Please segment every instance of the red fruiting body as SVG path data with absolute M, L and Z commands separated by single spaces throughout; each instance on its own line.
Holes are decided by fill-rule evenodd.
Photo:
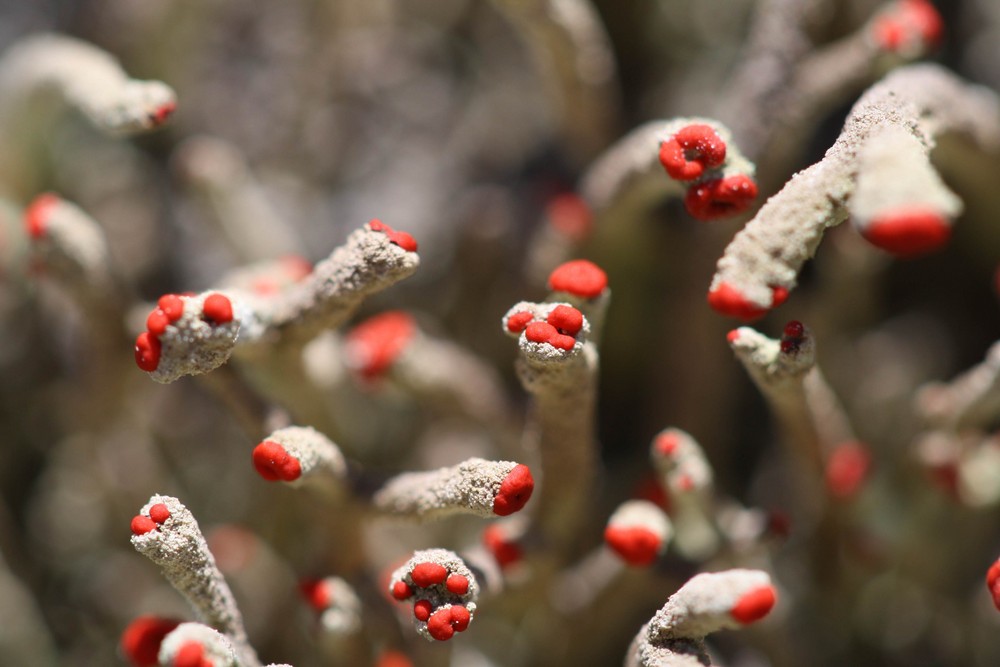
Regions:
M 173 113 L 176 109 L 176 103 L 170 102 L 159 107 L 153 112 L 152 117 L 153 122 L 157 125 L 164 123 Z
M 654 448 L 662 455 L 667 457 L 671 457 L 675 454 L 680 443 L 678 436 L 673 433 L 664 433 L 656 437 L 654 444 Z
M 726 160 L 726 144 L 710 125 L 696 124 L 684 127 L 673 136 L 660 144 L 659 158 L 662 165 L 670 177 L 676 180 L 687 181 L 700 178 L 706 169 L 718 167 Z
M 150 507 L 149 512 L 150 518 L 157 524 L 163 524 L 171 515 L 169 510 L 165 504 L 161 503 L 157 503 Z
M 465 607 L 460 605 L 456 605 L 440 609 L 430 616 L 427 622 L 427 628 L 430 635 L 435 639 L 441 641 L 446 641 L 452 637 L 456 631 L 461 632 L 467 629 L 472 616 Z
M 394 599 L 401 601 L 407 599 L 413 595 L 413 591 L 411 587 L 403 581 L 395 581 L 392 586 L 391 593 Z
M 52 208 L 60 203 L 60 198 L 52 193 L 45 193 L 35 198 L 27 207 L 24 214 L 24 218 L 25 228 L 29 236 L 33 239 L 41 239 L 46 233 L 47 222 Z
M 174 657 L 173 662 L 173 667 L 213 667 L 213 663 L 206 657 L 204 647 L 196 641 L 188 641 L 179 648 Z
M 511 315 L 507 320 L 506 325 L 507 329 L 512 333 L 519 333 L 523 331 L 534 318 L 533 314 L 527 311 L 521 311 Z
M 872 244 L 901 258 L 911 258 L 926 254 L 939 249 L 947 243 L 951 234 L 951 225 L 948 219 L 935 210 L 924 207 L 913 206 L 899 208 L 871 219 L 861 233 Z
M 805 329 L 804 325 L 800 322 L 793 320 L 785 325 L 780 343 L 780 349 L 782 353 L 791 354 L 798 352 L 801 346 L 804 341 Z
M 410 575 L 414 584 L 423 588 L 444 583 L 448 575 L 447 569 L 443 566 L 439 564 L 430 562 L 423 562 L 415 565 Z
M 552 346 L 558 349 L 561 349 L 565 351 L 569 351 L 573 349 L 576 343 L 576 341 L 574 337 L 556 333 L 547 342 Z
M 301 477 L 301 464 L 296 458 L 292 456 L 278 443 L 271 441 L 263 441 L 254 448 L 252 455 L 253 464 L 258 473 L 267 481 L 292 481 Z
M 556 328 L 546 322 L 531 322 L 525 329 L 525 335 L 528 341 L 539 343 L 548 343 L 552 337 L 558 335 Z
M 204 299 L 202 311 L 205 319 L 214 324 L 224 324 L 232 321 L 233 317 L 233 310 L 231 301 L 222 294 L 213 293 Z
M 429 618 L 432 607 L 431 603 L 427 600 L 419 600 L 414 604 L 413 613 L 415 618 L 420 621 L 425 621 Z
M 496 525 L 491 525 L 484 530 L 483 537 L 483 543 L 493 556 L 500 568 L 503 569 L 509 565 L 521 561 L 524 556 L 523 550 L 516 542 L 508 540 L 505 536 L 502 528 Z
M 772 304 L 768 307 L 760 307 L 752 303 L 737 289 L 728 283 L 724 282 L 708 293 L 708 303 L 716 311 L 728 316 L 736 317 L 745 321 L 750 321 L 758 318 L 764 314 L 771 308 L 777 307 L 787 299 L 788 291 L 785 287 L 772 287 Z
M 158 656 L 160 646 L 165 636 L 180 624 L 180 620 L 148 616 L 144 616 L 135 619 L 128 625 L 122 634 L 120 641 L 121 651 L 133 667 L 154 667 L 159 665 Z
M 321 580 L 309 579 L 301 582 L 299 586 L 299 591 L 309 604 L 317 611 L 321 612 L 328 608 L 332 601 L 330 588 L 325 581 Z
M 133 534 L 140 535 L 148 533 L 156 529 L 157 527 L 156 523 L 149 517 L 142 515 L 137 515 L 131 520 L 130 527 Z
M 575 336 L 582 329 L 583 323 L 583 314 L 577 309 L 569 306 L 559 305 L 552 310 L 546 319 L 547 323 L 553 326 L 562 334 L 570 336 Z
M 146 327 L 151 335 L 158 337 L 164 333 L 169 323 L 169 321 L 165 313 L 158 308 L 152 311 L 147 318 L 146 323 Z
M 391 367 L 415 335 L 416 327 L 412 316 L 402 311 L 389 311 L 368 319 L 355 327 L 347 336 L 347 353 L 353 364 L 364 378 L 371 379 L 381 376 Z
M 499 516 L 507 516 L 520 510 L 525 505 L 532 495 L 534 484 L 533 478 L 529 469 L 526 465 L 518 464 L 507 475 L 502 482 L 493 503 L 493 513 Z
M 369 228 L 373 231 L 385 233 L 390 242 L 409 252 L 416 252 L 418 247 L 416 242 L 412 236 L 405 232 L 397 231 L 376 219 L 369 221 Z
M 943 22 L 935 7 L 925 0 L 901 0 L 893 6 L 889 12 L 879 18 L 873 26 L 875 40 L 883 50 L 894 52 L 902 50 L 914 43 L 922 50 L 929 47 L 935 47 L 940 43 L 943 33 Z
M 726 336 L 727 342 L 731 344 L 736 342 L 738 339 L 740 334 L 738 329 L 733 329 L 728 332 Z
M 867 477 L 872 463 L 870 453 L 864 445 L 858 442 L 846 442 L 836 446 L 830 454 L 825 467 L 825 478 L 827 489 L 832 496 L 839 499 L 846 499 L 856 494 Z
M 136 364 L 141 369 L 147 372 L 152 372 L 156 370 L 160 359 L 162 346 L 159 339 L 147 332 L 143 332 L 137 337 L 134 348 Z
M 605 529 L 604 536 L 605 543 L 613 550 L 627 563 L 634 566 L 645 566 L 654 562 L 658 555 L 662 542 L 659 536 L 644 527 L 621 527 L 609 526 Z
M 743 595 L 731 609 L 730 614 L 734 619 L 743 624 L 749 624 L 762 618 L 768 614 L 776 602 L 776 593 L 773 587 L 768 585 L 751 591 Z
M 988 569 L 986 577 L 987 587 L 993 599 L 994 604 L 999 611 L 1000 609 L 1000 560 L 998 560 Z
M 463 596 L 468 593 L 469 587 L 469 581 L 465 576 L 457 574 L 451 574 L 446 581 L 446 587 L 448 591 L 456 595 Z
M 179 295 L 173 294 L 168 294 L 160 297 L 158 301 L 158 307 L 166 316 L 170 322 L 174 322 L 183 315 L 184 305 L 184 301 Z
M 556 268 L 550 275 L 548 281 L 548 286 L 551 291 L 565 292 L 583 298 L 594 298 L 601 295 L 607 286 L 607 275 L 602 269 L 592 262 L 585 260 L 574 260 L 565 263 Z
M 550 225 L 559 232 L 575 242 L 579 242 L 585 240 L 591 232 L 593 221 L 593 214 L 589 207 L 583 199 L 574 193 L 563 193 L 552 198 L 546 205 L 546 217 Z
M 684 200 L 686 209 L 696 219 L 706 221 L 737 214 L 747 209 L 758 194 L 758 188 L 753 179 L 746 175 L 737 175 L 719 179 L 715 179 L 692 185 L 688 190 Z
M 654 475 L 645 475 L 635 486 L 632 493 L 632 497 L 636 499 L 649 501 L 669 513 L 670 511 L 670 498 L 660 481 Z
M 376 660 L 375 667 L 413 667 L 412 661 L 404 654 L 398 651 L 393 651 L 389 650 L 382 653 Z

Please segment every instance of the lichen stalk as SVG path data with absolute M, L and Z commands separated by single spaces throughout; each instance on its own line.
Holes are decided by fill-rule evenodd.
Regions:
M 233 645 L 239 657 L 240 663 L 246 667 L 255 667 L 260 664 L 255 651 L 249 643 L 241 615 L 231 591 L 215 562 L 194 516 L 177 498 L 154 494 L 133 521 L 133 535 L 131 539 L 133 547 L 156 564 L 170 584 L 185 598 L 203 622 L 223 633 Z

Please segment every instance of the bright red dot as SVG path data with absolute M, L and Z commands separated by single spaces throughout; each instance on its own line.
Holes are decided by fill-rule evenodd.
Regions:
M 417 252 L 418 246 L 414 238 L 406 232 L 398 231 L 376 219 L 369 221 L 369 228 L 373 231 L 381 232 L 385 233 L 390 242 L 409 252 Z
M 575 336 L 582 328 L 584 319 L 582 313 L 577 309 L 570 306 L 560 305 L 552 309 L 546 320 L 547 323 L 555 327 L 562 334 L 570 336 Z
M 158 308 L 152 311 L 147 318 L 146 323 L 147 330 L 154 336 L 158 337 L 164 333 L 169 323 L 169 321 L 165 313 Z
M 432 605 L 428 600 L 423 599 L 418 601 L 414 604 L 413 613 L 415 618 L 420 621 L 427 621 L 430 616 Z
M 400 580 L 393 583 L 391 593 L 394 598 L 401 601 L 407 599 L 413 595 L 413 591 L 411 587 L 403 581 Z
M 233 310 L 231 301 L 225 296 L 221 294 L 215 293 L 210 295 L 204 300 L 202 311 L 205 318 L 212 323 L 217 324 L 224 324 L 233 320 Z
M 253 464 L 258 473 L 267 481 L 292 481 L 298 479 L 301 475 L 301 464 L 296 458 L 292 456 L 278 443 L 271 441 L 263 441 L 254 448 L 252 455 Z
M 761 307 L 750 302 L 743 293 L 728 283 L 723 282 L 708 293 L 708 303 L 713 309 L 722 314 L 748 321 L 756 320 L 770 309 L 780 305 L 788 298 L 788 291 L 785 287 L 772 286 L 772 303 L 767 307 Z
M 493 503 L 493 513 L 500 516 L 506 516 L 517 512 L 525 505 L 532 495 L 534 483 L 530 470 L 526 465 L 518 464 L 507 475 L 502 482 Z
M 546 322 L 531 322 L 525 329 L 525 335 L 528 341 L 539 343 L 546 343 L 550 341 L 552 337 L 558 335 L 556 328 Z
M 607 286 L 608 281 L 606 273 L 594 263 L 586 260 L 574 260 L 565 263 L 556 268 L 549 276 L 548 285 L 550 290 L 569 293 L 582 298 L 594 298 L 601 295 Z
M 870 220 L 862 232 L 863 236 L 874 245 L 901 258 L 912 258 L 927 254 L 943 247 L 950 239 L 952 227 L 949 220 L 939 212 L 925 207 L 909 206 L 885 213 Z
M 167 317 L 170 322 L 176 321 L 183 315 L 184 305 L 184 301 L 179 295 L 173 294 L 167 294 L 160 297 L 158 301 L 158 307 Z
M 650 530 L 641 526 L 629 527 L 622 527 L 608 526 L 605 530 L 604 537 L 606 544 L 613 550 L 627 563 L 634 566 L 643 566 L 651 564 L 657 559 L 662 542 L 661 538 Z
M 546 205 L 546 217 L 550 225 L 559 232 L 573 241 L 583 241 L 589 236 L 593 225 L 593 215 L 591 209 L 581 197 L 573 193 L 563 193 L 552 198 Z
M 486 547 L 491 553 L 501 569 L 522 560 L 524 556 L 523 549 L 514 541 L 507 539 L 502 528 L 497 525 L 491 525 L 484 530 L 483 537 L 483 542 Z
M 526 311 L 521 311 L 511 315 L 507 320 L 506 325 L 507 329 L 512 333 L 521 333 L 534 318 L 534 315 L 530 312 Z
M 390 368 L 414 337 L 417 331 L 415 322 L 412 316 L 402 311 L 388 311 L 365 320 L 347 334 L 347 354 L 362 377 L 369 379 L 381 376 Z
M 211 661 L 206 659 L 204 647 L 198 641 L 188 641 L 181 646 L 176 653 L 173 659 L 172 667 L 213 667 Z
M 730 614 L 734 619 L 743 624 L 749 624 L 762 618 L 768 614 L 776 602 L 776 592 L 772 586 L 766 585 L 744 594 L 730 610 Z
M 840 499 L 850 498 L 858 492 L 868 476 L 872 463 L 871 455 L 867 447 L 860 443 L 851 441 L 840 444 L 832 450 L 826 463 L 825 472 L 825 477 L 827 489 L 833 497 Z
M 123 631 L 120 641 L 121 650 L 133 667 L 155 667 L 159 664 L 158 655 L 160 646 L 164 638 L 168 634 L 180 624 L 180 620 L 148 616 L 142 616 L 132 621 Z
M 159 339 L 147 332 L 143 332 L 136 338 L 134 349 L 136 363 L 139 368 L 147 372 L 152 372 L 156 370 L 160 359 L 162 346 Z
M 684 127 L 668 140 L 661 142 L 659 154 L 660 162 L 670 177 L 676 180 L 689 181 L 701 177 L 706 169 L 720 166 L 726 159 L 726 144 L 710 126 L 702 124 L 695 124 Z
M 757 196 L 759 190 L 754 180 L 746 175 L 736 175 L 707 181 L 690 186 L 684 200 L 685 206 L 692 217 L 702 221 L 706 221 L 737 214 L 746 210 Z
M 54 194 L 50 193 L 45 193 L 35 198 L 27 207 L 24 214 L 24 220 L 25 228 L 29 236 L 33 239 L 37 239 L 42 238 L 45 234 L 49 216 L 53 208 L 61 202 L 60 198 Z
M 447 569 L 443 566 L 437 563 L 429 562 L 424 562 L 415 565 L 411 573 L 411 579 L 416 586 L 424 588 L 435 585 L 444 583 L 448 575 Z
M 157 528 L 156 523 L 149 517 L 142 515 L 137 515 L 131 520 L 130 527 L 133 534 L 138 535 L 142 535 L 151 532 Z
M 163 524 L 171 515 L 169 509 L 164 503 L 157 503 L 150 507 L 149 512 L 150 518 L 157 524 Z
M 317 611 L 323 611 L 329 607 L 332 601 L 330 586 L 323 580 L 308 579 L 301 582 L 299 586 L 299 591 L 313 609 Z
M 458 574 L 451 574 L 446 581 L 446 587 L 449 592 L 461 596 L 467 594 L 469 589 L 469 581 L 465 576 Z

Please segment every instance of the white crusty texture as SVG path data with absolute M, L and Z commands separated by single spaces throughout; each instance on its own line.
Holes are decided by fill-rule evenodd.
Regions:
M 159 566 L 166 579 L 188 602 L 203 622 L 221 631 L 236 647 L 242 667 L 254 667 L 259 664 L 256 654 L 248 642 L 241 614 L 229 587 L 219 570 L 193 515 L 176 497 L 153 495 L 140 511 L 141 515 L 148 517 L 151 506 L 163 503 L 171 515 L 153 531 L 130 537 L 133 547 Z
M 650 450 L 650 457 L 662 487 L 668 492 L 671 502 L 674 532 L 674 547 L 679 554 L 691 560 L 704 560 L 718 549 L 720 541 L 719 531 L 714 519 L 713 472 L 701 446 L 690 434 L 678 428 L 666 428 L 654 437 Z M 664 451 L 663 443 L 667 439 L 673 446 L 672 451 Z
M 138 133 L 157 127 L 169 114 L 176 102 L 175 94 L 170 87 L 160 81 L 141 81 L 128 78 L 115 58 L 94 46 L 79 40 L 54 34 L 28 37 L 12 46 L 0 61 L 0 107 L 9 107 L 29 97 L 36 91 L 50 89 L 57 91 L 70 104 L 80 109 L 98 127 L 109 133 L 125 135 Z
M 1000 341 L 990 347 L 983 362 L 964 372 L 948 383 L 931 383 L 921 388 L 916 397 L 917 412 L 929 423 L 937 427 L 956 429 L 972 426 L 985 426 L 995 420 L 1000 411 Z
M 582 196 L 597 214 L 624 202 L 642 204 L 655 202 L 666 197 L 683 195 L 692 184 L 740 174 L 752 177 L 755 171 L 754 165 L 739 152 L 728 129 L 717 121 L 705 118 L 692 117 L 647 123 L 633 130 L 598 157 L 584 176 L 581 187 Z M 665 172 L 659 160 L 660 143 L 671 138 L 681 129 L 692 124 L 710 125 L 726 144 L 726 159 L 718 168 L 706 169 L 701 178 L 691 181 L 675 181 Z
M 417 255 L 391 243 L 385 233 L 373 231 L 367 225 L 350 235 L 345 245 L 338 248 L 326 259 L 317 264 L 309 275 L 288 287 L 276 297 L 262 298 L 236 290 L 212 290 L 193 297 L 182 297 L 185 302 L 184 314 L 178 321 L 171 323 L 159 338 L 162 346 L 160 363 L 150 377 L 161 383 L 172 382 L 184 376 L 210 372 L 225 363 L 235 350 L 247 355 L 268 355 L 282 339 L 294 338 L 303 344 L 325 329 L 337 327 L 347 320 L 366 297 L 390 286 L 413 273 L 419 264 Z M 210 325 L 201 318 L 201 306 L 205 298 L 215 292 L 230 298 L 235 315 L 230 323 Z
M 641 630 L 633 642 L 625 667 L 705 667 L 711 664 L 703 640 L 706 635 L 719 630 L 740 628 L 744 625 L 732 617 L 731 610 L 745 594 L 771 585 L 770 577 L 764 571 L 736 569 L 722 572 L 697 574 L 669 598 L 667 602 Z
M 857 229 L 864 233 L 872 219 L 903 209 L 914 208 L 927 209 L 937 213 L 950 223 L 962 212 L 962 202 L 943 182 L 930 162 L 927 148 L 918 137 L 906 128 L 898 125 L 885 125 L 874 131 L 860 153 L 855 193 L 849 203 L 852 221 Z M 906 178 L 886 178 L 885 174 L 906 173 Z
M 282 446 L 288 454 L 298 460 L 301 468 L 301 477 L 288 483 L 294 485 L 300 484 L 310 476 L 324 473 L 341 482 L 347 478 L 347 464 L 339 447 L 323 434 L 311 427 L 291 426 L 274 431 L 262 441 L 272 441 Z
M 330 256 L 316 264 L 311 274 L 285 291 L 279 299 L 269 299 L 261 310 L 260 319 L 276 330 L 277 335 L 285 337 L 294 336 L 303 343 L 323 330 L 336 328 L 347 321 L 366 297 L 383 290 L 414 273 L 419 264 L 418 255 L 392 243 L 385 232 L 372 230 L 369 223 L 350 234 L 345 244 L 334 250 Z M 276 336 L 268 334 L 265 342 L 271 342 Z
M 106 238 L 100 225 L 75 204 L 52 195 L 46 195 L 51 198 L 51 204 L 43 201 L 35 205 L 42 207 L 35 212 L 43 216 L 43 236 L 33 241 L 33 250 L 44 259 L 47 271 L 55 274 L 72 286 L 76 283 L 84 283 L 89 290 L 103 290 L 112 288 L 111 263 Z M 85 286 L 77 284 L 81 289 Z
M 222 292 L 212 290 L 193 296 L 181 296 L 184 306 L 182 317 L 167 325 L 166 330 L 159 337 L 161 346 L 160 360 L 155 370 L 149 373 L 151 379 L 164 384 L 172 382 L 184 376 L 202 374 L 216 369 L 228 361 L 243 330 L 243 323 L 253 324 L 253 313 L 247 297 L 231 291 Z M 225 323 L 215 323 L 205 319 L 202 311 L 205 300 L 212 294 L 221 294 L 229 299 L 233 308 L 233 319 Z
M 660 432 L 653 440 L 650 450 L 650 457 L 664 487 L 672 493 L 697 490 L 703 493 L 711 493 L 713 481 L 713 472 L 699 443 L 689 433 L 677 428 L 667 428 Z M 669 451 L 664 451 L 663 442 L 668 440 L 674 447 Z
M 170 666 L 174 664 L 175 657 L 182 647 L 190 642 L 196 642 L 204 648 L 204 658 L 208 659 L 214 667 L 243 667 L 238 660 L 234 647 L 225 636 L 212 628 L 200 623 L 187 622 L 179 625 L 164 638 L 160 646 L 158 657 L 160 665 Z
M 839 137 L 821 161 L 794 175 L 777 194 L 771 197 L 728 246 L 719 262 L 710 289 L 715 291 L 723 282 L 733 287 L 755 308 L 766 309 L 773 307 L 772 286 L 794 289 L 800 268 L 815 252 L 826 228 L 839 224 L 847 218 L 847 205 L 854 193 L 860 153 L 873 134 L 891 125 L 904 128 L 918 139 L 926 154 L 934 147 L 936 136 L 952 132 L 968 134 L 982 150 L 1000 151 L 1000 99 L 987 89 L 967 84 L 945 70 L 933 65 L 915 65 L 898 69 L 867 91 L 854 106 Z M 908 170 L 877 174 L 884 182 L 912 177 Z
M 518 464 L 510 461 L 491 461 L 478 458 L 471 458 L 457 465 L 432 471 L 404 473 L 390 480 L 374 495 L 373 504 L 377 510 L 391 515 L 423 520 L 434 519 L 461 513 L 489 518 L 494 516 L 493 503 L 503 481 Z
M 740 327 L 730 342 L 730 346 L 751 377 L 765 395 L 769 396 L 786 392 L 800 392 L 803 379 L 815 366 L 815 340 L 807 327 L 795 352 L 782 352 L 780 340 L 770 338 L 749 327 Z
M 327 587 L 330 603 L 320 614 L 320 623 L 324 631 L 329 634 L 341 637 L 357 633 L 362 628 L 362 607 L 361 602 L 354 590 L 345 580 L 339 577 L 328 577 L 322 580 L 321 585 Z
M 589 324 L 585 318 L 572 350 L 563 350 L 546 343 L 537 343 L 527 340 L 525 333 L 515 334 L 507 329 L 506 322 L 512 314 L 523 311 L 531 312 L 537 320 L 544 320 L 556 306 L 565 304 L 520 302 L 508 311 L 500 323 L 504 333 L 518 338 L 519 354 L 514 368 L 524 389 L 531 394 L 534 402 L 532 415 L 540 453 L 541 484 L 539 496 L 533 507 L 537 527 L 548 539 L 554 553 L 570 550 L 569 545 L 578 537 L 580 527 L 586 519 L 590 490 L 597 473 L 597 450 L 594 429 L 598 359 L 596 347 L 588 340 Z
M 407 584 L 413 591 L 413 595 L 404 602 L 408 605 L 407 610 L 412 618 L 417 632 L 429 641 L 435 641 L 428 631 L 427 622 L 418 620 L 412 613 L 413 602 L 426 599 L 431 604 L 431 616 L 440 609 L 458 605 L 464 606 L 474 620 L 480 588 L 478 581 L 461 557 L 449 550 L 435 548 L 415 552 L 407 562 L 393 572 L 389 585 L 390 596 L 395 583 L 401 581 Z M 414 568 L 420 563 L 434 563 L 445 568 L 449 576 L 456 574 L 465 577 L 469 584 L 467 593 L 458 596 L 447 589 L 445 583 L 437 584 L 426 587 L 417 586 L 413 581 L 411 575 Z

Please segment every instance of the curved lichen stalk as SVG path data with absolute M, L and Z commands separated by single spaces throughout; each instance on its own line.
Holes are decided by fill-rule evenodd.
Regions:
M 751 320 L 783 302 L 797 281 L 797 275 L 803 264 L 815 253 L 826 229 L 839 224 L 853 212 L 863 235 L 878 246 L 906 255 L 929 251 L 947 239 L 951 220 L 958 212 L 957 201 L 932 170 L 928 156 L 938 137 L 948 133 L 967 133 L 982 150 L 1000 153 L 1000 99 L 985 88 L 969 85 L 937 66 L 919 65 L 899 69 L 864 94 L 851 111 L 840 136 L 821 161 L 795 175 L 776 195 L 772 196 L 726 248 L 710 287 L 708 302 L 720 313 Z M 894 147 L 886 157 L 885 142 Z
M 633 642 L 624 667 L 704 667 L 712 664 L 704 640 L 706 635 L 724 629 L 737 629 L 758 621 L 769 613 L 776 602 L 777 594 L 767 573 L 755 570 L 731 570 L 723 572 L 699 574 L 691 579 L 668 599 L 666 603 L 640 631 Z
M 270 296 L 234 290 L 215 290 L 196 295 L 165 295 L 147 319 L 147 330 L 136 339 L 136 362 L 157 382 L 170 383 L 184 376 L 209 372 L 225 363 L 234 352 L 249 360 L 266 359 L 283 346 L 296 349 L 323 330 L 340 326 L 350 317 L 365 298 L 392 285 L 414 273 L 419 263 L 415 241 L 406 233 L 396 231 L 376 219 L 351 234 L 346 243 L 316 265 L 309 275 Z
M 249 643 L 241 615 L 231 591 L 219 569 L 194 516 L 176 497 L 154 495 L 132 520 L 132 546 L 159 566 L 165 578 L 187 601 L 203 622 L 222 633 L 235 650 L 241 667 L 255 667 L 260 664 L 255 651 Z

